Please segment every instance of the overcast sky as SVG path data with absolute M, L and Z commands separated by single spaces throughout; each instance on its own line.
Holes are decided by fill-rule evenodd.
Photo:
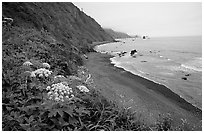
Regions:
M 172 3 L 167 2 L 163 3 L 154 2 L 152 3 L 148 2 L 144 3 L 132 2 L 133 3 L 117 2 L 107 2 L 109 3 L 101 2 L 73 2 L 77 7 L 81 9 L 82 8 L 85 13 L 93 18 L 103 27 L 108 28 L 112 28 L 113 30 L 125 32 L 131 35 L 140 34 L 140 35 L 159 36 L 179 36 L 202 35 L 202 4 L 197 2 L 198 3 L 192 3 L 187 2 L 179 3 L 178 2 Z

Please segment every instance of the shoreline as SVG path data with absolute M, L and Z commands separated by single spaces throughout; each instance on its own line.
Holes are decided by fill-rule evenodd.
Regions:
M 180 95 L 173 91 L 175 89 L 173 89 L 164 83 L 159 82 L 147 77 L 141 75 L 133 72 L 125 68 L 124 68 L 116 63 L 117 62 L 112 61 L 114 60 L 114 57 L 118 57 L 116 55 L 118 54 L 114 54 L 111 52 L 102 52 L 97 50 L 97 46 L 94 48 L 95 51 L 102 54 L 106 54 L 110 55 L 110 59 L 109 59 L 111 63 L 111 65 L 112 63 L 114 67 L 120 68 L 126 71 L 131 73 L 132 74 L 143 78 L 150 81 L 154 82 L 156 84 L 162 85 L 164 86 L 180 97 L 182 99 L 188 103 L 192 105 L 200 110 L 201 110 L 202 113 L 202 103 L 198 105 L 195 103 L 194 105 L 191 100 L 184 97 L 185 96 Z M 102 45 L 104 44 L 99 44 L 98 46 L 101 45 Z
M 119 101 L 125 99 L 125 95 L 128 102 L 133 101 L 130 108 L 134 111 L 134 110 L 138 111 L 139 110 L 145 115 L 147 119 L 151 117 L 155 119 L 158 117 L 158 114 L 166 114 L 170 113 L 175 120 L 175 123 L 180 123 L 180 119 L 187 119 L 191 124 L 198 123 L 202 120 L 202 110 L 194 106 L 186 101 L 168 88 L 163 85 L 155 83 L 152 81 L 131 73 L 121 68 L 116 67 L 111 63 L 110 58 L 115 56 L 99 53 L 93 52 L 95 53 L 89 53 L 88 56 L 89 58 L 86 65 L 96 81 L 100 89 L 100 90 L 104 91 L 104 95 L 108 97 L 113 100 Z M 118 95 L 113 98 L 112 96 L 113 94 Z M 136 107 L 133 106 L 138 106 Z
M 156 84 L 161 85 L 168 89 L 180 97 L 180 98 L 184 100 L 188 103 L 192 105 L 202 111 L 202 106 L 201 108 L 191 103 L 183 97 L 172 90 L 170 88 L 170 87 L 165 84 L 161 83 L 151 79 L 144 76 L 142 76 L 138 74 L 136 74 L 129 70 L 120 66 L 116 66 L 118 65 L 114 63 L 111 59 L 113 59 L 115 56 L 110 55 L 113 57 L 110 57 L 110 61 L 112 65 L 113 63 L 113 66 L 124 70 L 131 73 L 132 74 L 140 77 L 152 82 Z
M 90 44 L 89 45 L 94 49 L 95 52 L 96 50 L 94 48 L 97 46 L 110 43 L 118 42 L 120 42 L 114 39 L 113 41 L 107 41 L 97 42 L 93 42 Z
M 133 73 L 129 71 L 124 69 L 125 68 L 115 66 L 115 64 L 111 62 L 111 61 L 110 59 L 110 64 L 114 67 L 118 68 L 119 70 L 120 68 L 122 72 L 123 70 L 127 72 L 128 74 L 126 75 L 131 75 L 132 78 L 135 78 L 136 75 L 138 80 L 139 78 L 142 83 L 143 84 L 149 89 L 151 89 L 159 93 L 160 93 L 166 97 L 167 97 L 173 101 L 176 101 L 174 102 L 179 103 L 179 106 L 187 110 L 192 111 L 195 113 L 200 112 L 198 113 L 202 113 L 202 109 L 199 108 L 190 103 L 183 98 L 179 95 L 174 92 L 165 85 L 163 84 L 149 79 L 141 76 L 139 75 L 133 74 Z M 110 55 L 110 58 L 109 59 L 113 58 L 115 56 Z M 155 87 L 150 86 L 150 84 L 154 84 Z M 183 105 L 184 104 L 186 105 Z
M 202 113 L 202 110 L 190 103 L 183 98 L 179 95 L 174 92 L 165 85 L 161 83 L 154 81 L 142 76 L 134 74 L 133 73 L 129 71 L 124 69 L 125 68 L 118 67 L 113 64 L 112 63 L 110 64 L 114 66 L 112 67 L 117 67 L 118 69 L 122 69 L 121 71 L 123 70 L 129 73 L 128 75 L 131 75 L 131 77 L 136 78 L 133 76 L 138 76 L 136 77 L 141 79 L 139 80 L 149 89 L 151 89 L 159 93 L 160 93 L 166 97 L 170 98 L 171 100 L 179 103 L 179 106 L 185 109 L 190 111 L 194 111 L 194 113 L 198 113 L 196 112 Z M 157 87 L 153 87 L 149 85 L 149 84 L 154 84 L 156 85 L 153 85 Z M 151 82 L 153 83 L 149 83 L 147 82 Z M 184 104 L 186 105 L 183 105 Z

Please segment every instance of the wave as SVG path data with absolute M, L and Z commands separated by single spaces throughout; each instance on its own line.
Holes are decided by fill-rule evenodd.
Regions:
M 116 62 L 116 57 L 112 57 L 114 58 L 110 58 L 111 64 L 112 64 L 116 67 L 121 68 L 128 72 L 133 73 L 131 74 L 137 75 L 141 77 L 151 81 L 157 84 L 163 85 L 168 88 L 171 88 L 166 85 L 155 80 L 149 78 L 143 75 L 146 75 L 156 78 L 158 77 L 153 77 L 155 76 L 149 74 L 149 73 L 139 70 L 136 70 L 139 72 L 137 72 L 134 70 L 127 67 L 124 67 L 121 62 L 117 61 Z
M 181 66 L 187 69 L 188 69 L 200 72 L 202 71 L 202 68 L 198 68 L 194 66 L 190 66 L 182 64 Z
M 160 76 L 160 78 L 151 74 L 135 69 L 134 66 L 131 66 L 132 62 L 129 54 L 127 54 L 121 58 L 120 58 L 116 55 L 121 51 L 114 51 L 118 49 L 115 49 L 111 51 L 106 49 L 101 48 L 102 46 L 101 44 L 99 48 L 99 46 L 95 47 L 95 49 L 97 52 L 104 53 L 114 56 L 115 57 L 110 58 L 111 64 L 112 64 L 116 67 L 124 69 L 126 71 L 143 78 L 153 82 L 157 84 L 163 85 L 171 90 L 175 93 L 179 95 L 182 99 L 184 99 L 188 102 L 192 104 L 192 105 L 201 109 L 201 107 L 190 100 L 189 100 L 182 94 L 173 89 L 176 89 L 174 88 L 169 87 L 171 86 L 168 82 L 168 80 L 159 79 L 161 78 Z M 168 60 L 168 62 L 164 62 L 164 63 L 168 63 L 168 66 L 164 65 L 165 69 L 169 69 L 172 71 L 178 71 L 195 72 L 202 71 L 202 59 L 200 56 L 198 59 L 198 57 L 191 60 L 183 63 L 179 62 L 171 62 L 175 60 L 173 59 L 167 58 L 167 57 L 160 54 L 156 55 L 160 58 L 162 58 Z M 134 58 L 133 60 L 135 60 Z M 127 58 L 129 59 L 126 59 Z M 177 64 L 174 64 L 175 63 Z
M 194 59 L 183 64 L 181 64 L 181 67 L 191 70 L 201 72 L 202 70 L 202 58 L 200 57 L 196 57 L 198 58 L 194 58 Z
M 143 75 L 146 75 L 151 77 L 158 78 L 153 76 L 152 76 L 148 73 L 138 70 L 137 69 L 138 73 L 132 69 L 127 67 L 124 67 L 121 62 L 117 61 L 116 62 L 116 57 L 112 57 L 114 58 L 110 58 L 111 64 L 113 64 L 115 67 L 124 69 L 126 71 L 138 76 L 153 82 L 157 84 L 162 85 L 174 92 L 176 94 L 178 94 L 179 97 L 186 100 L 188 102 L 194 106 L 202 110 L 202 107 L 201 107 L 194 103 L 192 103 L 192 101 L 186 99 L 184 95 L 183 97 L 182 94 L 177 93 L 168 86 L 164 83 L 162 83 L 152 79 L 153 78 L 149 78 Z

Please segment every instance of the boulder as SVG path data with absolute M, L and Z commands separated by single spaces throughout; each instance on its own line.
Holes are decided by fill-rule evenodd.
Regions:
M 192 74 L 187 74 L 184 76 L 190 76 Z
M 132 57 L 136 52 L 137 54 L 137 49 L 136 51 L 135 49 L 131 51 L 130 54 Z
M 187 78 L 186 77 L 182 77 L 183 80 L 187 80 Z
M 125 56 L 124 55 L 128 52 L 125 51 L 118 53 L 119 57 Z

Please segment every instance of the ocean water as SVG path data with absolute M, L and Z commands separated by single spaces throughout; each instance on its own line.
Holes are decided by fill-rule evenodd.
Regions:
M 129 38 L 125 39 L 117 39 L 121 42 L 110 43 L 98 46 L 95 48 L 98 52 L 107 53 L 115 56 L 109 60 L 116 66 L 124 69 L 132 73 L 166 86 L 174 92 L 178 94 L 187 101 L 199 108 L 202 109 L 202 36 L 195 36 L 193 37 L 164 37 L 147 39 L 147 40 Z M 130 56 L 130 50 L 137 49 L 137 54 L 134 55 L 134 57 Z M 121 57 L 117 54 L 123 51 L 127 52 Z

